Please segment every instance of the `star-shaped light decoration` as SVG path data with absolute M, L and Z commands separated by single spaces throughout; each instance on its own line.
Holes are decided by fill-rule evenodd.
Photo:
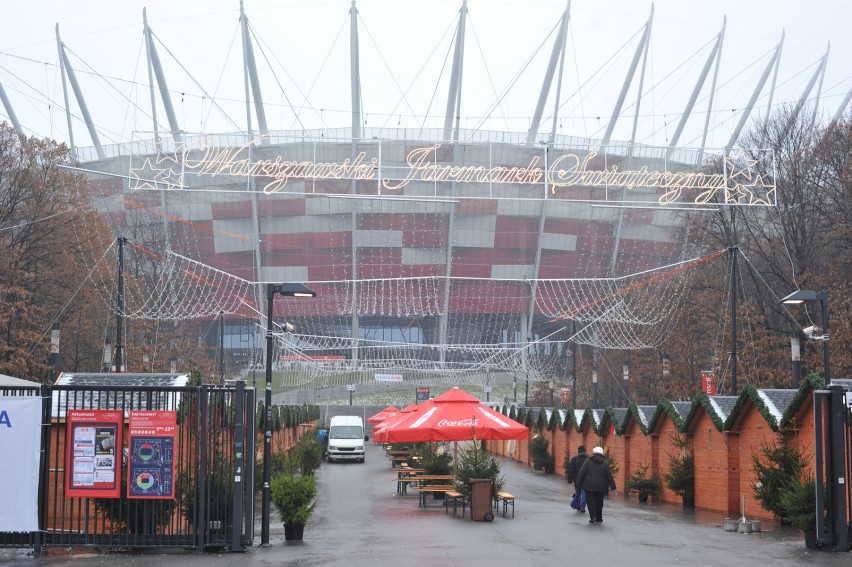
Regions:
M 177 165 L 176 158 L 167 154 L 157 154 L 157 158 L 146 157 L 142 162 L 140 167 L 131 167 L 129 171 L 129 190 L 171 190 L 183 188 L 183 172 Z
M 725 202 L 729 204 L 750 205 L 774 205 L 775 185 L 764 176 L 757 171 L 758 160 L 752 159 L 742 150 L 738 150 L 725 157 L 725 164 L 728 176 Z

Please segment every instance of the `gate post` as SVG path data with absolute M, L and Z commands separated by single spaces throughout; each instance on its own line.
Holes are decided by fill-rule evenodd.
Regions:
M 236 383 L 235 402 L 234 447 L 234 471 L 235 471 L 233 492 L 232 531 L 231 551 L 245 551 L 241 541 L 244 488 L 243 478 L 244 474 L 245 426 L 245 381 L 239 379 Z
M 826 505 L 825 498 L 826 469 L 825 460 L 826 455 L 830 458 L 825 439 L 826 433 L 830 440 L 830 430 L 827 426 L 824 415 L 829 404 L 829 393 L 825 391 L 815 391 L 813 395 L 815 442 L 815 464 L 816 502 L 817 511 L 816 516 L 816 530 L 818 541 L 822 544 L 829 544 L 834 543 L 833 538 L 829 538 L 825 518 Z
M 256 412 L 257 406 L 255 388 L 244 389 L 246 409 L 245 446 L 244 455 L 249 456 L 243 458 L 244 473 L 243 477 L 244 489 L 246 493 L 244 519 L 245 526 L 244 531 L 245 537 L 244 546 L 252 545 L 254 537 L 254 508 L 256 448 Z
M 829 489 L 829 495 L 831 502 L 830 516 L 833 520 L 833 529 L 835 533 L 835 551 L 848 551 L 849 547 L 847 512 L 847 478 L 845 478 L 847 467 L 845 449 L 845 434 L 846 424 L 845 417 L 846 409 L 844 403 L 844 388 L 840 385 L 834 384 L 829 386 L 830 394 L 830 417 L 829 424 L 830 446 L 830 474 L 828 478 L 832 480 L 832 485 Z
M 38 497 L 37 505 L 39 529 L 33 536 L 33 543 L 34 551 L 39 552 L 45 551 L 45 538 L 48 522 L 48 498 L 50 482 L 50 442 L 52 418 L 52 386 L 43 383 L 40 387 L 40 395 L 42 399 L 42 417 L 41 426 L 39 478 Z
M 196 471 L 196 486 L 195 490 L 197 506 L 195 507 L 196 545 L 197 550 L 205 550 L 209 539 L 209 533 L 208 501 L 209 497 L 206 479 L 208 474 L 209 428 L 209 405 L 210 387 L 205 385 L 199 385 L 195 394 L 198 398 L 198 404 L 199 410 L 197 418 L 200 426 L 197 447 L 198 463 Z

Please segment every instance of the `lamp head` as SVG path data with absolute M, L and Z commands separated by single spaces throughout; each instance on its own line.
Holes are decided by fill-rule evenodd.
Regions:
M 285 297 L 312 298 L 316 297 L 316 292 L 299 283 L 285 282 L 279 285 L 276 285 L 274 291 Z
M 824 292 L 818 292 L 811 290 L 798 290 L 791 293 L 782 299 L 780 303 L 789 304 L 799 304 L 808 301 L 823 301 L 827 299 L 827 294 Z

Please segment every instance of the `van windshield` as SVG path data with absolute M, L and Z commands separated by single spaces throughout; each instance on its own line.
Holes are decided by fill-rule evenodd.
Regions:
M 335 439 L 362 439 L 362 428 L 358 426 L 331 426 L 329 437 Z

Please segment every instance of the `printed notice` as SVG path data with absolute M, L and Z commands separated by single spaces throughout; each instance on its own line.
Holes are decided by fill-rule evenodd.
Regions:
M 117 448 L 121 447 L 121 425 L 123 421 L 123 412 L 119 410 L 69 410 L 67 416 L 67 475 L 66 494 L 70 496 L 112 498 L 119 497 L 119 484 L 117 480 L 120 465 Z
M 174 474 L 175 464 L 174 460 L 176 427 L 176 411 L 130 411 L 130 447 L 128 485 L 128 498 L 152 498 L 169 499 L 174 497 Z

